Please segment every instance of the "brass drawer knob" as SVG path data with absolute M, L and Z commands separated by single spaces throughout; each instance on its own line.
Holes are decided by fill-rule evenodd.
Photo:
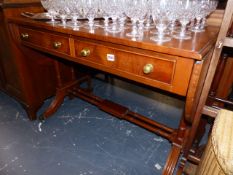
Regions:
M 152 72 L 153 72 L 154 66 L 151 64 L 146 64 L 143 68 L 143 69 L 144 74 L 148 74 Z
M 25 39 L 24 40 L 29 38 L 29 34 L 27 33 L 21 33 L 21 39 Z
M 62 43 L 60 42 L 54 42 L 53 45 L 54 48 L 57 49 L 61 47 Z
M 90 55 L 90 50 L 91 49 L 85 48 L 81 50 L 80 54 L 81 56 L 86 57 Z

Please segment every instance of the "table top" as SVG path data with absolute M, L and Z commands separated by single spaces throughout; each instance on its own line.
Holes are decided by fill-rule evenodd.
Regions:
M 54 26 L 45 22 L 46 21 L 34 20 L 20 16 L 18 17 L 13 17 L 9 18 L 9 22 L 17 23 L 17 24 L 29 26 L 49 30 L 55 32 L 66 34 L 79 37 L 84 37 L 89 39 L 96 40 L 118 44 L 137 48 L 149 50 L 171 55 L 185 57 L 198 60 L 202 60 L 205 55 L 207 54 L 211 47 L 215 44 L 217 37 L 219 29 L 218 27 L 208 26 L 205 32 L 197 33 L 192 33 L 192 39 L 188 40 L 184 40 L 172 39 L 171 41 L 162 43 L 156 43 L 149 38 L 154 35 L 149 32 L 145 32 L 143 38 L 135 41 L 130 38 L 126 36 L 126 33 L 130 32 L 131 29 L 127 29 L 123 32 L 115 34 L 108 33 L 101 28 L 97 28 L 94 33 L 90 33 L 88 30 L 83 27 L 80 28 L 78 32 L 69 27 L 64 28 L 64 27 L 56 25 Z

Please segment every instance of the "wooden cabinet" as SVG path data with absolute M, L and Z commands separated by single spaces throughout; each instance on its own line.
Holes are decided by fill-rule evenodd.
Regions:
M 20 11 L 25 11 L 32 8 L 36 11 L 42 10 L 41 9 L 40 5 L 36 4 L 12 3 L 5 4 L 4 9 L 1 8 L 0 15 L 0 38 L 1 42 L 0 47 L 0 89 L 20 102 L 27 112 L 29 119 L 36 119 L 36 113 L 39 108 L 43 103 L 45 99 L 55 94 L 56 89 L 56 85 L 54 61 L 49 58 L 46 54 L 38 53 L 32 50 L 27 49 L 22 47 L 13 41 L 9 35 L 9 30 L 5 22 L 7 22 L 8 17 L 11 16 L 20 15 Z
M 0 47 L 0 90 L 3 90 L 4 88 L 4 76 L 2 68 L 3 62 L 2 64 L 3 52 L 2 47 Z M 3 14 L 1 6 L 2 6 L 2 2 L 0 1 L 0 37 L 2 42 L 3 35 L 2 37 L 3 33 L 3 28 L 1 26 L 3 26 L 3 21 L 4 17 L 3 19 Z
M 21 16 L 21 12 L 29 11 L 32 12 L 43 12 L 43 9 L 39 0 L 22 0 L 18 1 L 12 0 L 6 0 L 2 2 L 4 8 L 1 8 L 0 17 L 0 42 L 1 40 L 0 48 L 0 89 L 20 102 L 25 109 L 30 119 L 33 120 L 37 118 L 37 112 L 46 98 L 50 97 L 56 94 L 57 78 L 56 68 L 59 67 L 63 72 L 63 76 L 61 76 L 61 81 L 68 82 L 73 78 L 77 77 L 74 71 L 73 66 L 65 61 L 57 61 L 55 56 L 33 50 L 23 46 L 14 36 L 19 34 L 14 32 L 14 27 L 8 26 L 8 19 L 12 17 Z M 29 43 L 34 46 L 49 50 L 50 50 L 58 54 L 70 55 L 69 38 L 51 33 L 46 35 L 41 31 L 37 31 L 22 27 L 19 30 L 21 39 L 26 43 Z M 78 73 L 81 77 L 84 75 Z
M 3 90 L 4 88 L 4 77 L 3 72 L 1 67 L 0 70 L 0 90 Z M 0 64 L 2 64 L 1 61 Z

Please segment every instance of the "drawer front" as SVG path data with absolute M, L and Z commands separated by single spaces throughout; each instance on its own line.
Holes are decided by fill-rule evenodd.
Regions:
M 52 34 L 47 32 L 39 31 L 22 27 L 19 27 L 19 32 L 21 41 L 24 43 L 25 43 L 30 46 L 30 44 L 37 47 L 47 49 L 50 51 L 62 53 L 68 55 L 70 55 L 69 38 L 64 36 Z
M 185 59 L 177 57 L 174 58 L 169 56 L 154 54 L 144 54 L 143 51 L 137 52 L 132 51 L 125 49 L 120 49 L 116 47 L 111 47 L 99 44 L 95 44 L 88 42 L 79 41 L 75 40 L 75 54 L 78 59 L 77 61 L 83 64 L 127 78 L 136 81 L 155 87 L 170 91 L 181 95 L 185 95 L 187 90 L 189 80 L 191 73 L 193 62 L 191 59 Z

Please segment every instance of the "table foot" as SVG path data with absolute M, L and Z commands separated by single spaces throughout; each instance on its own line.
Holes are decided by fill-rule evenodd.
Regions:
M 43 121 L 47 118 L 43 115 L 45 114 L 42 114 L 38 116 L 38 120 L 41 121 Z
M 80 83 L 84 82 L 85 80 L 88 84 L 87 92 L 91 90 L 91 87 L 88 87 L 91 85 L 90 80 L 90 76 L 85 76 L 77 80 L 73 81 L 69 83 L 68 83 L 62 87 L 57 89 L 56 94 L 54 99 L 44 113 L 39 116 L 39 120 L 44 120 L 46 119 L 56 112 L 63 102 L 65 97 L 70 95 L 71 91 L 76 87 L 80 87 Z

